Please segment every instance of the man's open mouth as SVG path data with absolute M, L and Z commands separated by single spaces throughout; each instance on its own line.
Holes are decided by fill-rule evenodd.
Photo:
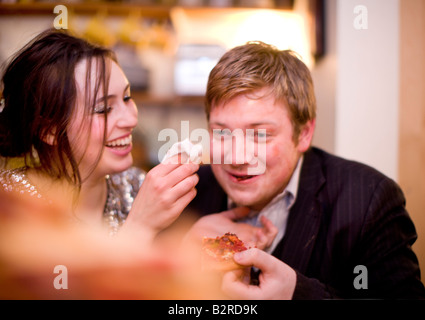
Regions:
M 240 181 L 246 181 L 251 179 L 255 177 L 257 177 L 257 175 L 248 175 L 232 174 L 230 172 L 230 176 L 231 176 L 236 180 L 239 182 Z

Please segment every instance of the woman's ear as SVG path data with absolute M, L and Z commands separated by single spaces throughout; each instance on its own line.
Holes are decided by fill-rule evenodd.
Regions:
M 298 150 L 303 153 L 308 150 L 311 144 L 315 129 L 315 127 L 316 119 L 312 119 L 307 122 L 303 127 L 299 135 L 298 140 Z
M 42 141 L 49 145 L 54 146 L 56 145 L 56 138 L 55 136 L 56 130 L 55 126 L 54 128 L 48 130 L 47 134 L 44 134 L 42 138 Z

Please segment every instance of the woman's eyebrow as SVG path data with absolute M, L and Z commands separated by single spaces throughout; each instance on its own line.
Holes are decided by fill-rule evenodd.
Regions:
M 105 100 L 105 99 L 108 100 L 111 98 L 113 98 L 117 95 L 109 95 L 105 97 L 102 97 L 96 100 L 96 103 L 99 103 Z
M 109 95 L 105 97 L 106 96 L 97 99 L 96 102 L 97 103 L 104 101 L 105 99 L 107 100 L 113 98 L 114 98 L 117 96 L 114 94 L 110 95 Z M 130 88 L 130 84 L 129 82 L 123 90 L 123 92 L 125 92 Z

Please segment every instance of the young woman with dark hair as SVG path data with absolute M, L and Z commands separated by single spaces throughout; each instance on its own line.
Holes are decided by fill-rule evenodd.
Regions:
M 0 115 L 0 154 L 6 164 L 16 157 L 24 159 L 24 166 L 0 171 L 0 186 L 4 191 L 28 195 L 41 201 L 60 203 L 75 220 L 99 226 L 103 219 L 111 234 L 122 232 L 140 233 L 151 238 L 174 221 L 196 194 L 195 186 L 198 180 L 197 174 L 198 164 L 160 164 L 147 173 L 132 167 L 132 132 L 137 123 L 137 108 L 130 94 L 130 86 L 112 51 L 89 43 L 66 32 L 49 29 L 39 35 L 18 52 L 4 70 L 2 81 L 2 107 Z

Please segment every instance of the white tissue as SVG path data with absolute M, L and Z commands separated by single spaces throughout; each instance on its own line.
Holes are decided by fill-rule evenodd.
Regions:
M 179 154 L 186 155 L 186 161 L 182 156 L 182 163 L 186 163 L 190 162 L 198 164 L 201 162 L 202 156 L 202 144 L 197 144 L 195 145 L 188 139 L 183 140 L 183 141 L 173 144 L 164 157 L 161 162 L 163 162 L 172 157 Z

